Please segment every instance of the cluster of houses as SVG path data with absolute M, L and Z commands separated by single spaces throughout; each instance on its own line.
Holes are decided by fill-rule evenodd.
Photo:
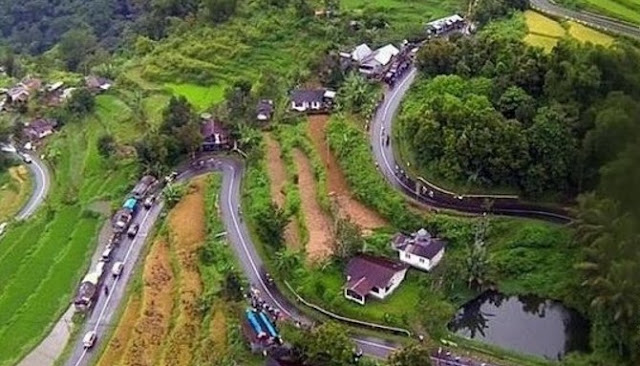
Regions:
M 344 297 L 359 304 L 364 305 L 368 297 L 379 299 L 384 299 L 400 286 L 405 277 L 407 270 L 411 267 L 424 271 L 430 271 L 441 261 L 445 251 L 445 242 L 440 238 L 434 237 L 425 228 L 409 235 L 398 233 L 391 239 L 391 245 L 398 254 L 398 260 L 365 254 L 358 255 L 351 259 L 345 269 L 346 283 L 344 290 Z
M 51 107 L 59 106 L 71 96 L 76 87 L 65 87 L 64 81 L 58 81 L 50 83 L 44 83 L 41 79 L 33 77 L 26 77 L 8 89 L 0 89 L 0 112 L 7 110 L 18 108 L 25 105 L 33 98 L 38 97 L 38 100 Z M 28 122 L 25 122 L 22 131 L 23 138 L 27 141 L 25 148 L 30 149 L 46 137 L 52 134 L 58 125 L 58 120 L 47 118 L 36 118 Z M 110 89 L 113 83 L 108 79 L 95 76 L 87 76 L 84 81 L 85 87 L 93 93 L 97 94 Z

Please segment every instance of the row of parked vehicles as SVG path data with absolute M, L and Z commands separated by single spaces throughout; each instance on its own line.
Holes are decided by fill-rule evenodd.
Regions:
M 106 264 L 111 262 L 113 252 L 120 244 L 124 236 L 133 239 L 138 233 L 140 226 L 134 222 L 141 206 L 147 210 L 152 208 L 157 198 L 161 183 L 154 176 L 146 175 L 135 185 L 122 206 L 114 215 L 112 221 L 113 233 L 94 270 L 87 274 L 81 283 L 74 303 L 76 310 L 84 312 L 90 310 L 99 293 L 98 289 L 104 280 L 104 268 Z M 90 330 L 83 338 L 83 347 L 92 348 L 98 338 L 95 330 Z M 124 268 L 124 262 L 116 261 L 111 268 L 111 274 L 114 278 L 120 276 Z M 178 172 L 173 172 L 164 178 L 164 183 L 170 183 L 177 178 Z M 105 294 L 109 293 L 105 286 Z
M 74 304 L 77 311 L 86 312 L 93 306 L 95 300 L 99 294 L 99 290 L 105 278 L 105 266 L 112 261 L 112 257 L 116 249 L 123 240 L 125 235 L 130 238 L 134 238 L 137 234 L 139 230 L 139 224 L 133 222 L 139 211 L 140 205 L 147 209 L 151 209 L 155 200 L 155 192 L 158 188 L 158 180 L 154 177 L 150 175 L 145 175 L 134 187 L 121 207 L 114 215 L 112 221 L 113 233 L 100 257 L 99 261 L 95 266 L 83 279 L 78 289 Z M 118 277 L 122 273 L 124 266 L 123 261 L 116 261 L 111 267 L 110 273 L 114 277 Z

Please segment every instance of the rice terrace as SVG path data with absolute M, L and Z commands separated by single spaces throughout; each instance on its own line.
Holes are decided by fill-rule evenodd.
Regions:
M 635 189 L 640 183 L 640 3 L 636 0 L 425 0 L 120 0 L 27 0 L 0 5 L 0 366 L 118 365 L 377 366 L 633 366 L 640 363 L 640 250 L 640 201 Z

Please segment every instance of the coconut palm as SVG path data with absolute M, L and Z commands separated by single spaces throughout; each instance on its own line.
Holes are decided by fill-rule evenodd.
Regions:
M 576 265 L 583 277 L 582 287 L 586 287 L 591 306 L 597 311 L 611 316 L 611 318 L 619 327 L 621 339 L 629 339 L 630 333 L 637 329 L 640 312 L 640 246 L 640 236 L 635 220 L 631 214 L 621 211 L 617 203 L 608 199 L 601 199 L 590 193 L 580 198 L 577 219 L 574 224 L 576 230 L 575 241 L 583 247 L 583 260 Z

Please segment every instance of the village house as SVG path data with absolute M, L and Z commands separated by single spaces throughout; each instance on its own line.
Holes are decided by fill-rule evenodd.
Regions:
M 454 14 L 454 15 L 429 22 L 426 26 L 426 32 L 431 35 L 441 35 L 448 32 L 459 31 L 463 29 L 465 25 L 465 20 L 459 14 Z
M 46 94 L 44 98 L 46 103 L 51 106 L 57 106 L 63 101 L 62 97 L 65 90 L 61 87 L 65 84 L 61 81 L 47 85 L 45 88 Z
M 408 267 L 406 264 L 386 258 L 362 254 L 351 259 L 348 264 L 346 270 L 347 283 L 344 289 L 344 297 L 362 305 L 365 305 L 366 297 L 370 295 L 379 299 L 383 299 L 390 295 L 400 284 L 404 280 Z
M 296 89 L 291 94 L 291 109 L 295 111 L 312 113 L 315 112 L 325 112 L 331 109 L 336 92 L 325 89 Z
M 401 233 L 395 235 L 392 240 L 393 248 L 398 251 L 400 260 L 405 263 L 419 269 L 429 271 L 435 267 L 439 263 L 443 256 L 445 251 L 445 243 L 442 239 L 433 237 L 426 229 L 422 228 L 416 232 L 410 235 L 406 235 Z
M 26 103 L 30 99 L 31 95 L 40 90 L 42 86 L 42 81 L 37 78 L 31 78 L 29 77 L 24 79 L 19 83 L 11 88 L 6 92 L 7 96 L 7 102 L 14 104 L 19 104 Z
M 349 55 L 352 61 L 358 65 L 360 73 L 370 76 L 375 76 L 383 73 L 394 58 L 401 51 L 392 44 L 388 44 L 373 51 L 367 44 L 361 44 L 354 49 L 350 54 L 340 54 L 344 56 Z
M 202 148 L 205 151 L 215 151 L 227 149 L 230 147 L 230 141 L 228 132 L 220 122 L 215 120 L 210 114 L 202 114 L 202 124 L 200 130 L 203 139 Z
M 7 101 L 12 104 L 16 104 L 25 103 L 29 100 L 30 93 L 23 85 L 18 85 L 11 88 L 6 92 L 7 96 Z
M 27 123 L 23 129 L 23 133 L 30 141 L 35 142 L 42 139 L 47 136 L 51 135 L 57 125 L 57 121 L 52 119 L 48 119 L 40 118 L 42 119 L 37 119 L 31 122 Z
M 268 121 L 271 119 L 274 109 L 274 104 L 272 100 L 267 99 L 263 99 L 258 102 L 256 109 L 256 120 L 263 122 Z
M 100 93 L 106 91 L 110 89 L 113 83 L 112 81 L 105 78 L 92 75 L 85 77 L 85 85 L 91 92 L 96 93 Z

